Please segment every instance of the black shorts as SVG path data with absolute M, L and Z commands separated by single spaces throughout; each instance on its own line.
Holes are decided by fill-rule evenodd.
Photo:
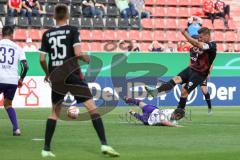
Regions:
M 197 87 L 197 86 L 202 84 L 203 82 L 207 77 L 198 73 L 198 72 L 194 70 L 189 67 L 187 67 L 187 68 L 183 70 L 183 71 L 178 74 L 178 76 L 180 76 L 182 80 L 182 84 L 186 83 L 185 84 L 187 85 L 184 86 L 188 93 L 189 93 Z
M 75 96 L 75 101 L 76 99 L 77 103 L 82 103 L 88 100 L 93 98 L 92 94 L 91 94 L 90 90 L 86 81 L 79 78 L 67 78 L 66 83 L 66 85 L 71 85 L 69 86 L 75 90 L 71 92 L 70 87 L 67 91 L 68 87 L 65 87 L 63 83 L 64 89 L 63 91 L 58 91 L 60 90 L 53 87 L 52 88 L 52 93 L 51 97 L 52 99 L 52 103 L 55 104 L 59 102 L 63 101 L 64 97 L 68 91 Z
M 6 98 L 10 100 L 13 100 L 15 93 L 17 89 L 17 85 L 12 84 L 8 84 L 0 83 L 0 94 L 3 93 L 5 99 Z

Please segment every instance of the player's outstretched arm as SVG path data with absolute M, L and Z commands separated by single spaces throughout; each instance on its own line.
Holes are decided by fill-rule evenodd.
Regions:
M 90 57 L 83 52 L 82 53 L 81 46 L 82 45 L 75 45 L 74 48 L 74 52 L 75 56 L 82 60 L 83 61 L 89 63 L 90 61 Z
M 186 39 L 186 40 L 194 46 L 200 48 L 201 49 L 205 49 L 206 47 L 205 46 L 206 44 L 202 42 L 200 42 L 197 40 L 191 37 L 185 29 L 180 29 L 180 30 L 182 34 Z

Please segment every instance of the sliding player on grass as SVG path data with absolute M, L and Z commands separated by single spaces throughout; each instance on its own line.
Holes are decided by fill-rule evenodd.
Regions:
M 182 127 L 179 125 L 177 125 L 177 120 L 182 119 L 180 118 L 184 117 L 185 113 L 183 110 L 178 110 L 174 111 L 174 109 L 165 109 L 161 110 L 157 107 L 152 105 L 149 105 L 141 101 L 141 100 L 125 97 L 124 99 L 127 104 L 131 105 L 135 105 L 139 107 L 142 110 L 143 114 L 136 113 L 134 110 L 130 110 L 129 113 L 144 124 L 144 125 L 157 126 L 161 126 L 178 127 Z
M 89 88 L 87 83 L 82 76 L 79 64 L 67 63 L 68 60 L 75 57 L 80 59 L 85 62 L 89 62 L 90 60 L 89 56 L 81 52 L 81 45 L 79 37 L 79 32 L 77 28 L 72 26 L 66 25 L 69 17 L 68 5 L 60 4 L 55 7 L 54 17 L 56 20 L 56 25 L 58 26 L 53 27 L 44 33 L 42 39 L 40 62 L 43 69 L 46 75 L 45 80 L 50 82 L 52 77 L 50 75 L 53 71 L 64 66 L 64 62 L 66 62 L 67 68 L 71 68 L 73 64 L 74 65 L 78 65 L 78 69 L 74 72 L 70 71 L 60 70 L 61 76 L 62 76 L 66 73 L 70 75 L 66 79 L 66 83 L 70 85 L 75 85 L 80 87 L 80 95 L 75 97 L 78 103 L 83 103 L 87 109 L 91 117 L 93 126 L 96 131 L 101 143 L 101 149 L 102 153 L 115 157 L 120 155 L 112 147 L 108 145 L 105 136 L 105 132 L 102 120 L 100 115 L 97 110 L 97 108 L 92 98 L 92 95 Z M 53 103 L 52 113 L 47 120 L 46 126 L 45 137 L 45 142 L 44 147 L 41 153 L 43 157 L 56 157 L 51 151 L 50 145 L 52 138 L 60 112 L 61 108 L 60 102 L 64 99 L 64 95 L 56 91 L 57 90 L 56 86 L 52 85 L 52 105 Z M 46 54 L 50 55 L 49 56 L 49 62 L 47 67 Z M 63 86 L 65 84 L 59 84 Z
M 2 30 L 2 38 L 0 41 L 0 90 L 0 94 L 3 93 L 4 99 L 4 107 L 6 110 L 11 121 L 13 128 L 13 136 L 20 136 L 21 134 L 18 124 L 16 113 L 13 107 L 12 106 L 12 101 L 14 97 L 17 87 L 21 87 L 23 82 L 23 80 L 26 75 L 28 68 L 28 67 L 24 51 L 14 42 L 13 41 L 13 33 L 14 31 L 12 27 L 8 26 L 4 26 Z M 21 71 L 20 78 L 19 80 L 18 73 L 18 64 L 19 60 L 21 64 Z
M 150 87 L 146 86 L 145 88 L 146 90 L 151 96 L 156 97 L 158 93 L 162 94 L 173 89 L 176 84 L 187 84 L 182 88 L 181 92 L 181 96 L 177 108 L 182 110 L 184 111 L 186 104 L 187 98 L 191 91 L 195 89 L 198 85 L 202 84 L 203 82 L 207 77 L 210 71 L 211 66 L 216 56 L 217 48 L 215 41 L 211 41 L 211 32 L 209 28 L 203 27 L 197 32 L 199 32 L 199 36 L 198 40 L 194 39 L 190 37 L 186 30 L 181 29 L 181 32 L 188 42 L 192 44 L 193 46 L 190 50 L 190 66 L 185 69 L 176 76 L 166 83 L 164 83 L 159 87 L 155 89 L 153 89 Z

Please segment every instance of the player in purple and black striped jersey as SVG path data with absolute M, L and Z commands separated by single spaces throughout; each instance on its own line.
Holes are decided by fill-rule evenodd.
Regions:
M 150 95 L 154 97 L 159 93 L 165 93 L 168 91 L 172 90 L 176 84 L 187 84 L 182 88 L 180 100 L 178 104 L 178 108 L 184 110 L 186 105 L 187 98 L 191 91 L 195 89 L 198 85 L 202 84 L 207 77 L 210 71 L 211 66 L 216 56 L 217 52 L 217 47 L 215 42 L 211 40 L 211 32 L 209 28 L 203 27 L 197 32 L 199 32 L 199 36 L 198 40 L 194 39 L 195 38 L 190 37 L 186 30 L 182 29 L 181 31 L 183 35 L 187 40 L 187 41 L 193 45 L 193 46 L 190 50 L 190 65 L 176 76 L 166 83 L 164 83 L 159 87 L 155 89 L 153 89 L 150 87 L 146 86 L 145 88 Z

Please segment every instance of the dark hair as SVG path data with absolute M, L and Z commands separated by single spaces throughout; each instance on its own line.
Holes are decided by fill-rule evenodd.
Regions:
M 2 37 L 8 36 L 12 36 L 14 31 L 13 27 L 11 26 L 4 26 L 2 30 Z
M 178 109 L 175 109 L 173 113 L 176 115 L 181 117 L 182 119 L 185 115 L 185 110 L 181 108 L 176 108 Z
M 57 20 L 64 20 L 67 16 L 68 18 L 69 13 L 68 6 L 64 4 L 59 4 L 57 5 L 56 5 L 54 13 L 54 18 Z
M 201 34 L 205 34 L 210 35 L 211 32 L 209 28 L 205 27 L 202 27 L 199 31 L 198 29 L 198 33 Z

